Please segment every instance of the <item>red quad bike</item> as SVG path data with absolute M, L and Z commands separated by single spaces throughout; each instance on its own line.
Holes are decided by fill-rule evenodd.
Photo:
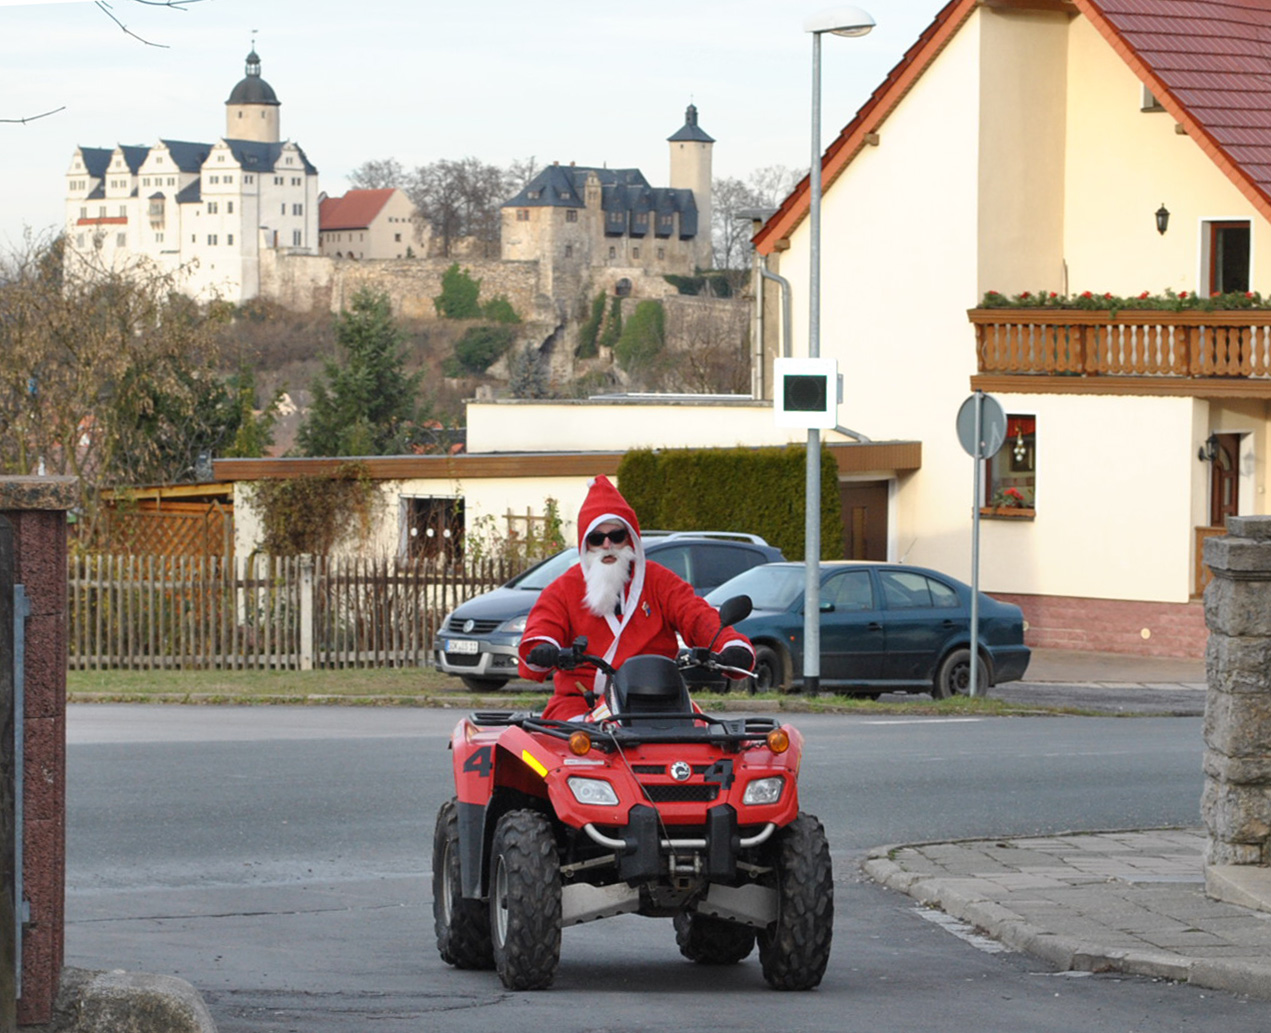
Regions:
M 529 712 L 476 712 L 459 721 L 451 740 L 457 794 L 438 811 L 433 850 L 434 922 L 441 959 L 459 968 L 495 968 L 506 988 L 523 991 L 550 986 L 559 961 L 562 927 L 627 913 L 672 918 L 680 953 L 707 966 L 738 963 L 757 945 L 764 978 L 775 989 L 808 990 L 820 984 L 831 950 L 834 886 L 828 844 L 820 821 L 799 811 L 797 782 L 803 739 L 796 729 L 770 718 L 721 719 L 700 712 L 691 704 L 680 668 L 728 671 L 707 648 L 683 651 L 679 661 L 652 655 L 632 657 L 618 670 L 587 652 L 584 638 L 567 649 L 536 645 L 533 662 L 568 669 L 592 665 L 607 676 L 603 703 L 587 722 L 548 720 Z M 746 617 L 751 601 L 742 595 L 721 607 L 721 628 Z

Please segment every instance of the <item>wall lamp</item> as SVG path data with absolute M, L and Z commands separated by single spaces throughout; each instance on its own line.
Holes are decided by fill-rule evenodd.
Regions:
M 1218 453 L 1217 446 L 1217 434 L 1211 434 L 1201 446 L 1198 451 L 1198 460 L 1204 462 L 1213 462 L 1216 458 Z
M 1162 204 L 1155 213 L 1155 223 L 1159 234 L 1163 235 L 1167 231 L 1171 214 L 1162 202 Z

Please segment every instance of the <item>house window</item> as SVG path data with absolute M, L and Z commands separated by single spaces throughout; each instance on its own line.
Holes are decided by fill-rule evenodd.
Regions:
M 126 233 L 117 233 L 117 246 L 121 247 L 125 247 L 127 243 L 127 237 Z
M 299 216 L 303 215 L 303 204 L 293 204 L 292 209 L 292 215 Z
M 80 210 L 80 219 L 87 219 L 87 206 L 81 206 L 79 212 Z
M 657 252 L 657 257 L 660 261 L 665 258 L 665 248 L 658 247 Z
M 1208 259 L 1208 293 L 1247 292 L 1250 288 L 1250 276 L 1251 230 L 1249 221 L 1215 221 L 1205 223 L 1205 236 L 1204 243 Z
M 208 203 L 207 210 L 209 214 L 218 214 L 218 203 L 213 201 Z
M 216 234 L 208 234 L 207 241 L 208 245 L 216 246 L 218 242 L 218 239 Z
M 227 234 L 227 245 L 232 246 L 234 243 L 234 238 L 233 234 Z
M 285 177 L 279 176 L 274 176 L 274 185 L 283 185 Z
M 245 174 L 243 178 L 245 184 L 254 184 L 254 176 L 249 174 Z
M 302 242 L 302 232 L 299 230 L 293 230 L 293 246 L 300 246 Z
M 285 216 L 287 213 L 287 207 L 285 202 L 280 204 L 280 214 Z
M 612 260 L 616 258 L 616 247 L 612 246 L 609 249 L 608 257 Z
M 291 177 L 291 186 L 302 186 L 302 179 L 299 177 Z
M 519 208 L 516 213 L 516 219 L 520 222 L 529 221 L 530 214 L 528 209 Z
M 564 258 L 573 258 L 573 245 L 567 244 L 564 249 Z
M 1005 441 L 999 451 L 985 462 L 986 506 L 1007 510 L 1006 516 L 1011 509 L 1035 510 L 1036 464 L 1036 416 L 1027 414 L 1007 414 Z
M 234 211 L 234 202 L 231 200 L 227 202 L 227 213 L 232 214 Z
M 156 232 L 154 238 L 156 243 L 163 243 L 164 239 L 164 232 Z
M 121 205 L 119 209 L 119 217 L 127 217 L 127 206 Z
M 401 237 L 401 233 L 394 233 L 394 242 L 400 243 L 402 238 Z
M 576 223 L 578 220 L 578 213 L 576 209 L 567 209 L 565 217 L 567 223 Z
M 632 247 L 632 258 L 637 260 L 640 256 L 640 251 L 639 247 Z

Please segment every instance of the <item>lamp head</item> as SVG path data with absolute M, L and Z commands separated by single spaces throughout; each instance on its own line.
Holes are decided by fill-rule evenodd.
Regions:
M 866 35 L 874 28 L 875 22 L 872 16 L 858 7 L 842 5 L 823 10 L 807 18 L 803 27 L 805 32 L 817 34 L 827 33 L 842 36 L 853 37 Z

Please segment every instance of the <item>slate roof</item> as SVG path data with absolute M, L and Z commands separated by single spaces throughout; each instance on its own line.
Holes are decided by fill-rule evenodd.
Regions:
M 1159 101 L 1263 215 L 1271 220 L 1271 0 L 1053 0 L 1057 8 L 1087 17 Z M 825 189 L 862 148 L 979 4 L 979 0 L 949 0 L 822 156 L 822 176 Z M 805 176 L 754 238 L 757 249 L 766 255 L 803 220 L 809 204 L 809 178 Z
M 691 189 L 652 187 L 639 169 L 614 169 L 578 166 L 552 165 L 543 170 L 517 195 L 501 207 L 529 207 L 544 206 L 581 208 L 585 206 L 584 191 L 588 175 L 594 173 L 602 186 L 601 209 L 609 214 L 607 225 L 612 227 L 620 224 L 615 213 L 681 212 L 680 235 L 686 237 L 696 235 L 697 205 Z M 627 227 L 627 220 L 623 217 L 620 225 Z
M 698 112 L 695 105 L 690 104 L 686 110 L 686 120 L 684 125 L 674 134 L 667 139 L 672 142 L 685 141 L 712 143 L 716 141 L 698 126 Z
M 161 140 L 180 171 L 190 173 L 198 173 L 211 150 L 211 144 L 197 142 L 166 140 Z
M 341 197 L 328 197 L 321 201 L 319 213 L 319 231 L 351 230 L 368 228 L 375 218 L 379 214 L 395 192 L 392 188 L 351 190 Z
M 119 149 L 123 155 L 131 173 L 135 175 L 149 154 L 150 147 L 142 145 L 120 145 Z
M 263 172 L 274 171 L 285 143 L 278 143 L 233 139 L 225 139 L 225 143 L 229 146 L 236 160 L 245 171 Z M 317 174 L 317 169 L 309 161 L 302 148 L 296 147 L 304 170 L 307 174 Z
M 100 178 L 104 176 L 113 153 L 113 149 L 92 147 L 78 147 L 79 151 L 88 174 L 93 177 Z

